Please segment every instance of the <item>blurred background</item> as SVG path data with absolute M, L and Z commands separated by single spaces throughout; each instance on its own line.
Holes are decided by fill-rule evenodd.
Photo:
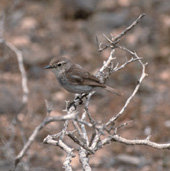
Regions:
M 52 105 L 54 110 L 51 115 L 62 115 L 65 104 L 65 100 L 71 100 L 74 96 L 60 87 L 53 73 L 44 70 L 43 67 L 48 64 L 50 60 L 53 56 L 64 55 L 94 73 L 102 66 L 103 60 L 107 58 L 110 51 L 106 50 L 99 54 L 95 40 L 97 35 L 99 40 L 103 41 L 102 33 L 108 34 L 117 35 L 142 13 L 146 13 L 146 15 L 138 25 L 123 38 L 121 44 L 135 51 L 148 62 L 147 71 L 149 75 L 143 82 L 139 92 L 130 104 L 125 112 L 124 116 L 119 119 L 118 124 L 131 120 L 134 122 L 119 131 L 120 135 L 129 139 L 144 138 L 151 134 L 151 140 L 161 143 L 165 143 L 170 141 L 170 76 L 170 4 L 168 0 L 86 0 L 0 0 L 0 16 L 4 11 L 4 28 L 3 35 L 5 40 L 11 43 L 22 51 L 28 79 L 29 95 L 28 105 L 26 109 L 18 114 L 22 101 L 22 97 L 21 76 L 18 67 L 17 59 L 14 53 L 11 52 L 9 48 L 0 45 L 0 153 L 0 171 L 9 170 L 11 162 L 21 149 L 24 143 L 34 129 L 43 119 L 46 115 L 45 99 Z M 168 171 L 170 167 L 170 153 L 166 150 L 157 150 L 144 146 L 128 146 L 117 143 L 112 143 L 97 152 L 95 156 L 90 156 L 90 163 L 93 169 L 101 171 L 107 170 L 130 171 L 136 170 L 145 171 L 155 170 L 159 171 L 166 170 Z M 125 101 L 132 91 L 135 86 L 140 75 L 140 67 L 137 63 L 133 63 L 121 71 L 114 73 L 108 81 L 108 85 L 124 91 L 125 97 L 117 97 L 107 92 L 103 91 L 99 92 L 92 98 L 89 110 L 94 118 L 98 121 L 103 120 L 107 121 L 110 117 L 120 110 Z M 55 133 L 61 130 L 63 123 L 58 122 L 49 125 L 42 130 L 31 147 L 19 166 L 18 170 L 44 171 L 63 170 L 62 165 L 65 155 L 60 149 L 49 145 L 44 145 L 42 142 L 47 135 Z M 117 61 L 124 61 L 127 54 L 120 51 L 116 53 Z M 81 170 L 77 156 L 72 162 L 74 170 Z M 17 114 L 20 122 L 20 126 L 13 121 Z

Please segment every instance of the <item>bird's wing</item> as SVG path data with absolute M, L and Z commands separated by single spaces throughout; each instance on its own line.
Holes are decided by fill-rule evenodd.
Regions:
M 75 65 L 73 66 L 69 69 L 67 73 L 67 77 L 72 83 L 76 85 L 76 84 L 79 85 L 79 84 L 84 85 L 90 85 L 96 87 L 105 87 L 105 85 L 101 84 L 97 78 L 93 75 L 89 73 L 89 72 L 85 70 L 79 65 Z

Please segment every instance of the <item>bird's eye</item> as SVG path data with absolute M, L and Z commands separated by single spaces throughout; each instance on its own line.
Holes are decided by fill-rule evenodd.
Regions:
M 61 63 L 58 63 L 57 66 L 61 66 Z

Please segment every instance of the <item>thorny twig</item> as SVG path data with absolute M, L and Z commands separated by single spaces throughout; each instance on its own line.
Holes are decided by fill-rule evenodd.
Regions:
M 117 47 L 117 45 L 123 37 L 124 36 L 136 26 L 146 14 L 144 13 L 142 14 L 130 25 L 124 29 L 121 33 L 114 37 L 112 36 L 111 38 L 107 37 L 104 33 L 103 35 L 105 38 L 109 43 L 110 44 L 106 44 L 99 42 L 98 38 L 96 35 L 96 40 L 98 48 L 98 51 L 101 52 L 106 49 L 109 48 L 113 48 L 113 49 Z
M 145 71 L 146 69 L 146 65 L 148 64 L 144 64 L 140 59 L 139 57 L 134 51 L 134 53 L 126 48 L 120 47 L 120 48 L 125 50 L 129 52 L 130 54 L 131 52 L 131 55 L 135 56 L 136 59 L 138 59 L 140 60 L 138 60 L 142 67 L 142 73 L 137 85 L 136 86 L 133 92 L 126 101 L 124 105 L 118 114 L 117 114 L 111 118 L 109 120 L 106 124 L 106 126 L 107 126 L 117 120 L 123 113 L 127 107 L 130 102 L 137 92 L 143 80 L 147 75 Z
M 146 14 L 142 13 L 144 14 L 142 14 L 129 26 L 124 30 L 117 36 L 116 37 L 112 37 L 111 44 L 115 46 L 118 42 L 119 44 L 119 42 L 123 36 L 127 34 L 127 32 L 128 32 L 134 28 L 141 20 Z

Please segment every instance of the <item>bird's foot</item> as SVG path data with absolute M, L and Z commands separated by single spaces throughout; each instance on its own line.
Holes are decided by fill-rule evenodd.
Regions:
M 68 104 L 67 109 L 68 110 L 72 107 L 74 107 L 75 111 L 78 105 L 82 105 L 83 103 L 83 99 L 85 96 L 86 98 L 88 94 L 82 93 L 84 94 L 76 94 L 74 100 Z

